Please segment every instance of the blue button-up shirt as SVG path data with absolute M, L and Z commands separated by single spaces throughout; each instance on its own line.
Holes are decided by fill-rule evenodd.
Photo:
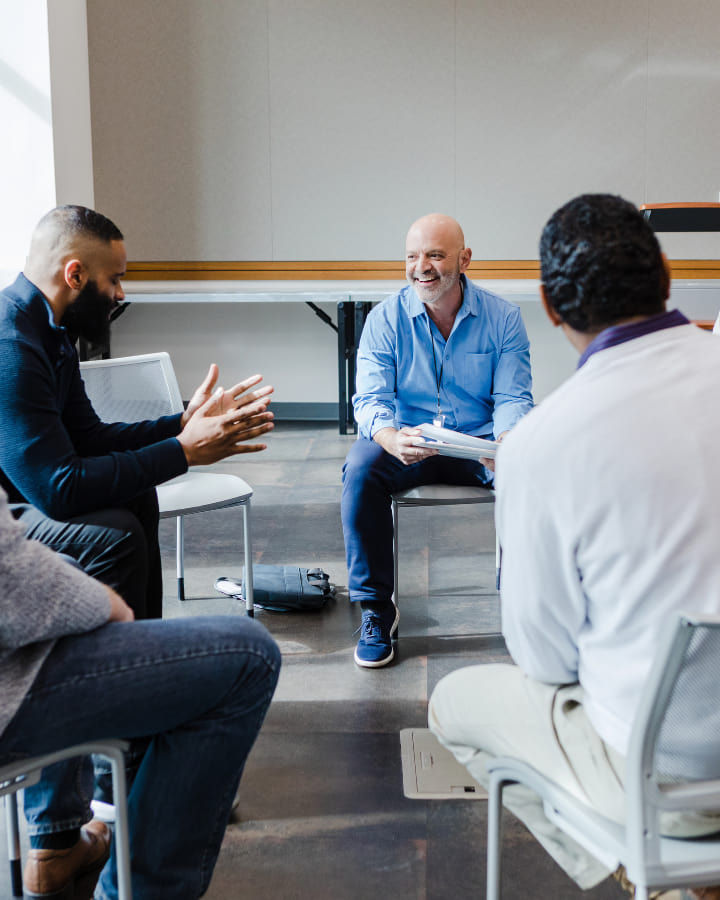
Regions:
M 355 416 L 361 435 L 369 439 L 381 428 L 411 426 L 431 421 L 437 413 L 439 390 L 441 411 L 445 416 L 445 427 L 476 436 L 497 436 L 510 428 L 532 408 L 529 342 L 518 307 L 475 285 L 463 276 L 464 298 L 447 342 L 428 315 L 425 306 L 410 285 L 372 309 L 368 317 L 360 341 L 357 359 L 356 393 L 353 398 Z

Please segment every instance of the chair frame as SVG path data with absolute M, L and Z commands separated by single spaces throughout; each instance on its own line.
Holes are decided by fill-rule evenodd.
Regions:
M 233 502 L 225 501 L 201 505 L 190 508 L 176 509 L 162 509 L 163 501 L 167 494 L 162 488 L 181 483 L 183 479 L 191 478 L 196 475 L 203 477 L 213 477 L 216 473 L 198 472 L 192 468 L 184 475 L 158 486 L 157 490 L 160 507 L 160 519 L 176 517 L 176 577 L 178 593 L 178 599 L 182 601 L 186 600 L 184 582 L 184 516 L 192 514 L 241 505 L 243 516 L 243 546 L 245 569 L 245 576 L 243 586 L 246 612 L 249 617 L 254 617 L 254 603 L 252 563 L 251 508 L 252 488 L 248 496 Z
M 654 753 L 659 733 L 686 650 L 696 627 L 720 628 L 720 617 L 681 615 L 667 630 L 643 691 L 633 727 L 626 762 L 626 824 L 621 825 L 605 818 L 554 784 L 526 763 L 510 758 L 498 758 L 489 763 L 487 871 L 487 900 L 499 900 L 501 893 L 502 793 L 506 785 L 520 783 L 528 786 L 543 799 L 545 815 L 551 821 L 612 870 L 622 863 L 630 880 L 634 883 L 636 900 L 648 900 L 648 891 L 678 887 L 698 887 L 720 879 L 720 835 L 696 841 L 661 837 L 659 825 L 660 812 L 704 808 L 720 808 L 720 779 L 669 785 L 659 784 L 654 771 Z
M 399 593 L 399 509 L 404 508 L 467 505 L 494 503 L 495 498 L 494 493 L 490 488 L 468 485 L 453 485 L 439 483 L 418 486 L 394 493 L 391 498 L 392 505 L 394 574 L 394 590 L 393 601 L 398 607 Z M 500 546 L 496 535 L 496 589 L 499 590 L 501 555 Z
M 120 900 L 132 900 L 132 893 L 124 751 L 129 747 L 128 742 L 117 740 L 81 743 L 53 753 L 24 759 L 0 767 L 0 794 L 5 800 L 8 851 L 13 897 L 23 897 L 20 838 L 19 833 L 17 792 L 38 782 L 44 768 L 60 761 L 80 756 L 101 755 L 110 759 L 115 809 L 115 825 L 113 839 L 116 845 L 118 888 Z
M 184 515 L 241 505 L 243 512 L 243 544 L 245 573 L 245 599 L 246 612 L 249 617 L 254 617 L 253 579 L 252 574 L 251 507 L 252 488 L 237 476 L 233 476 L 248 487 L 249 493 L 236 499 L 196 505 L 188 508 L 163 508 L 163 504 L 174 485 L 201 477 L 215 477 L 217 473 L 189 469 L 187 473 L 157 486 L 160 509 L 160 519 L 176 517 L 176 578 L 178 599 L 185 602 L 184 561 Z M 184 405 L 171 358 L 166 351 L 122 357 L 80 362 L 81 376 L 89 370 L 153 362 L 159 363 L 168 393 L 171 414 L 183 413 Z

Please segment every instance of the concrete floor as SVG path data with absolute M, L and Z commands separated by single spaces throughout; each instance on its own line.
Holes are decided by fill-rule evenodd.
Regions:
M 435 684 L 446 673 L 464 665 L 508 659 L 499 629 L 498 597 L 495 588 L 492 505 L 401 511 L 401 633 L 396 662 L 380 670 L 359 669 L 352 660 L 360 614 L 347 603 L 345 561 L 339 510 L 341 466 L 354 435 L 341 436 L 334 425 L 295 425 L 279 423 L 264 454 L 237 458 L 216 468 L 239 474 L 253 486 L 253 545 L 255 562 L 323 567 L 337 587 L 338 597 L 319 613 L 283 614 L 258 610 L 256 616 L 276 638 L 283 653 L 283 669 L 275 698 L 246 768 L 237 818 L 228 828 L 207 900 L 369 900 L 378 896 L 412 900 L 484 898 L 486 803 L 478 800 L 409 800 L 403 796 L 399 733 L 405 727 L 426 727 L 427 700 Z M 180 604 L 174 595 L 174 523 L 160 523 L 166 582 L 165 616 L 190 616 L 204 612 L 244 614 L 232 601 L 213 591 L 217 575 L 240 575 L 242 517 L 239 509 L 197 515 L 186 520 L 186 592 L 190 599 Z M 507 900 L 574 900 L 616 900 L 628 896 L 611 880 L 586 893 L 577 889 L 542 851 L 523 827 L 509 813 L 506 818 L 503 897 Z M 10 898 L 5 878 L 0 878 L 0 900 Z

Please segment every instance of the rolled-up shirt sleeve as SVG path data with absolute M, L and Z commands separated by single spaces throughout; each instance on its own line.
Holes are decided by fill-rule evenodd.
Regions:
M 513 427 L 533 406 L 531 369 L 529 341 L 519 308 L 511 307 L 504 324 L 501 347 L 493 378 L 493 432 L 496 437 Z
M 395 402 L 397 386 L 397 372 L 395 338 L 394 333 L 388 329 L 380 308 L 375 308 L 368 317 L 361 338 L 357 355 L 356 392 L 353 398 L 354 411 L 360 434 L 364 437 L 370 439 L 381 429 L 387 427 L 398 427 L 395 416 Z

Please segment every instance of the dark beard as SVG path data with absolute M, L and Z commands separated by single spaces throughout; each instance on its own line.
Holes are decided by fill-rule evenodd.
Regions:
M 113 305 L 112 299 L 99 291 L 96 281 L 89 280 L 76 299 L 66 310 L 61 319 L 60 323 L 68 332 L 73 343 L 80 337 L 93 344 L 108 345 L 110 336 L 110 320 L 109 316 Z

